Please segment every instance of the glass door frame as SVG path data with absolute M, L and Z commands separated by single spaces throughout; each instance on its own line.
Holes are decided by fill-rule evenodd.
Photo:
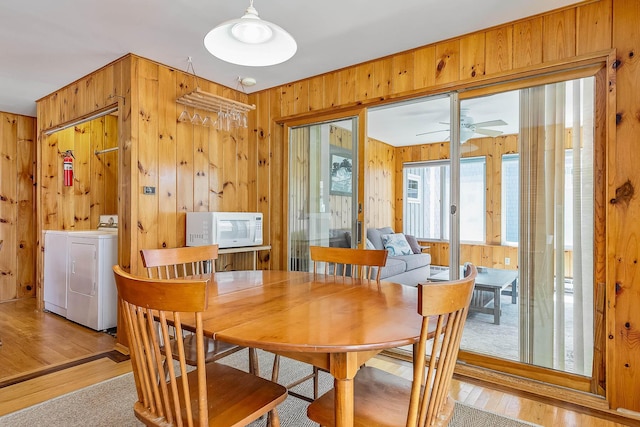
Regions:
M 606 62 L 598 62 L 582 68 L 567 70 L 551 74 L 530 77 L 515 81 L 500 82 L 475 89 L 460 92 L 459 101 L 515 90 L 572 80 L 584 77 L 595 77 L 595 93 L 594 106 L 596 110 L 594 128 L 605 127 L 608 114 L 603 114 L 606 110 L 607 97 L 606 92 Z M 546 382 L 563 386 L 576 390 L 594 393 L 597 389 L 598 378 L 588 377 L 510 360 L 500 359 L 486 355 L 468 352 L 461 349 L 459 355 L 459 360 L 475 367 L 487 368 L 509 374 L 530 378 L 540 378 L 544 376 Z M 594 136 L 597 153 L 594 153 L 594 168 L 598 165 L 604 170 L 605 143 L 606 137 L 596 131 Z M 603 272 L 606 258 L 605 248 L 596 244 L 594 250 L 595 270 Z M 602 209 L 606 188 L 606 182 L 594 182 L 594 197 L 601 197 L 601 203 L 596 203 L 596 209 Z M 604 216 L 596 214 L 596 220 L 594 234 L 599 235 L 604 235 Z M 596 283 L 605 281 L 605 277 L 594 276 Z M 459 240 L 455 246 L 456 250 L 460 250 Z M 454 251 L 452 238 L 450 251 Z M 604 331 L 595 331 L 596 336 L 599 332 L 604 334 Z
M 439 93 L 443 95 L 448 94 L 452 97 L 451 123 L 458 123 L 460 115 L 460 104 L 462 100 L 500 92 L 584 77 L 595 76 L 598 83 L 596 90 L 596 107 L 600 113 L 597 125 L 596 144 L 604 157 L 606 134 L 603 130 L 615 123 L 615 112 L 610 112 L 607 106 L 611 101 L 605 88 L 609 73 L 607 63 L 611 61 L 610 56 L 598 56 L 586 60 L 579 64 L 562 64 L 557 67 L 508 77 L 502 80 L 487 82 L 478 82 Z M 546 382 L 581 391 L 592 392 L 602 377 L 587 378 L 571 374 L 478 354 L 461 351 L 459 357 L 465 363 L 457 368 L 462 373 L 481 378 L 482 368 L 525 378 L 542 379 Z M 318 114 L 280 123 L 284 125 L 284 134 L 285 170 L 288 170 L 289 132 L 290 127 L 358 116 L 358 159 L 364 159 L 367 122 L 365 108 L 360 107 L 329 114 Z M 606 257 L 604 243 L 599 241 L 596 250 L 596 260 L 600 274 L 596 279 L 597 283 L 606 283 L 605 265 Z M 452 126 L 451 131 L 452 151 L 459 150 L 451 153 L 452 168 L 459 168 L 460 152 L 459 136 L 460 131 L 459 126 Z M 454 246 L 454 230 L 451 230 L 450 249 L 450 266 L 459 263 L 460 255 L 459 237 Z M 358 221 L 364 222 L 364 180 L 360 179 L 358 183 Z M 288 198 L 284 197 L 283 218 L 284 230 L 289 230 L 288 209 Z M 402 350 L 390 352 L 392 356 L 410 360 L 410 354 Z M 596 224 L 596 235 L 604 235 L 605 224 L 601 219 Z M 364 161 L 358 161 L 358 177 L 364 176 Z M 599 182 L 597 191 L 606 193 L 606 183 Z M 459 206 L 459 194 L 451 198 L 451 204 Z M 416 94 L 411 98 L 416 98 L 439 94 L 432 92 L 428 94 Z M 288 237 L 283 237 L 284 251 L 288 253 Z M 288 188 L 289 178 L 287 173 L 283 180 L 284 188 Z M 398 99 L 385 101 L 384 103 L 402 101 Z M 459 225 L 457 225 L 456 235 L 459 236 Z M 607 162 L 600 158 L 599 162 Z
M 360 179 L 364 176 L 365 166 L 363 160 L 365 157 L 366 121 L 366 110 L 360 107 L 353 109 L 344 109 L 337 113 L 323 114 L 318 114 L 297 119 L 288 120 L 281 123 L 283 125 L 284 161 L 283 188 L 286 192 L 282 214 L 283 229 L 286 233 L 282 240 L 284 246 L 283 251 L 286 264 L 285 269 L 290 269 L 290 246 L 289 189 L 290 181 L 289 172 L 290 168 L 289 159 L 291 130 L 297 128 L 344 120 L 355 119 L 356 136 L 354 140 L 356 147 L 353 160 L 357 169 L 354 173 L 356 184 L 353 189 L 354 194 L 352 208 L 355 213 L 352 226 L 353 235 L 352 246 L 363 248 L 365 244 L 362 236 L 365 213 L 364 192 L 364 179 Z
M 453 91 L 450 97 L 450 113 L 451 117 L 450 122 L 450 182 L 450 206 L 449 213 L 450 217 L 449 244 L 449 267 L 450 280 L 456 280 L 460 278 L 460 269 L 452 267 L 460 265 L 460 220 L 459 216 L 460 196 L 460 127 L 460 97 L 459 92 Z
M 606 164 L 606 135 L 604 131 L 611 121 L 615 122 L 615 115 L 608 110 L 607 106 L 611 101 L 607 92 L 606 84 L 609 72 L 607 66 L 610 57 L 600 56 L 578 64 L 564 64 L 554 69 L 538 70 L 536 74 L 528 73 L 498 81 L 467 86 L 440 93 L 451 97 L 451 123 L 460 123 L 460 103 L 464 100 L 529 87 L 588 77 L 595 77 L 596 83 L 595 101 L 596 115 L 596 133 L 594 142 L 597 146 L 600 171 L 604 172 Z M 472 377 L 492 379 L 494 374 L 483 374 L 485 369 L 519 377 L 535 379 L 583 392 L 602 394 L 598 389 L 604 378 L 604 368 L 599 372 L 594 372 L 591 378 L 574 374 L 469 352 L 460 350 L 459 360 L 463 362 L 455 371 Z M 451 145 L 450 149 L 451 171 L 451 206 L 459 206 L 460 179 L 452 178 L 459 175 L 460 159 L 460 126 L 451 126 Z M 460 262 L 459 217 L 451 217 L 449 256 L 451 266 Z M 600 273 L 595 279 L 596 284 L 606 282 L 605 270 L 606 256 L 604 242 L 598 242 L 595 249 L 596 270 Z M 595 205 L 603 209 L 606 191 L 606 183 L 601 175 L 595 185 L 601 201 Z M 411 351 L 402 349 L 393 349 L 384 353 L 403 360 L 411 361 Z M 601 211 L 595 225 L 595 235 L 604 235 L 604 212 Z M 604 349 L 605 342 L 598 342 L 596 346 Z M 601 354 L 603 365 L 607 354 Z M 417 94 L 415 98 L 425 97 L 425 94 Z M 604 335 L 604 329 L 595 333 Z M 606 323 L 601 318 L 601 326 Z

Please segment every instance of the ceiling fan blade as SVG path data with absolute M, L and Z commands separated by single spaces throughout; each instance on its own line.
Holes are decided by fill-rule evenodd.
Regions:
M 504 121 L 499 119 L 498 120 L 494 120 L 488 121 L 483 122 L 473 123 L 476 127 L 480 127 L 497 126 L 504 126 L 508 124 Z
M 500 135 L 504 133 L 501 131 L 494 130 L 481 128 L 475 128 L 475 133 L 484 135 L 492 137 L 495 137 Z
M 417 134 L 415 135 L 418 136 L 429 134 L 441 132 L 447 132 L 450 130 L 446 129 L 441 129 L 443 130 L 430 131 Z

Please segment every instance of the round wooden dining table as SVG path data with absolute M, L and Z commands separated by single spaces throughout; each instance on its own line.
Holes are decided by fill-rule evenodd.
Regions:
M 422 318 L 417 312 L 417 288 L 389 282 L 379 282 L 303 272 L 266 270 L 250 271 L 215 272 L 208 283 L 208 307 L 203 315 L 204 331 L 207 336 L 237 345 L 262 349 L 314 365 L 328 371 L 334 377 L 336 418 L 336 426 L 353 426 L 354 397 L 353 378 L 361 365 L 384 349 L 414 344 L 419 337 Z M 183 318 L 183 327 L 189 323 Z

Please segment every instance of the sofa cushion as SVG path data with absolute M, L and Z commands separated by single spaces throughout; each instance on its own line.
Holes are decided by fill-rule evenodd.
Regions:
M 406 270 L 409 271 L 418 268 L 430 265 L 431 261 L 431 255 L 427 253 L 417 254 L 405 255 L 393 257 L 393 260 L 402 260 L 406 265 Z M 388 262 L 389 260 L 392 258 L 388 258 Z
M 381 271 L 381 279 L 384 279 L 405 272 L 407 264 L 404 260 L 400 259 L 391 258 L 387 258 L 387 262 Z M 372 271 L 374 275 L 377 274 L 377 268 L 373 266 Z
M 374 250 L 376 249 L 372 242 L 367 238 L 366 241 L 366 249 Z
M 374 248 L 379 250 L 384 249 L 381 236 L 382 235 L 378 229 L 374 228 L 368 228 L 367 231 L 367 238 L 372 244 Z
M 382 235 L 387 234 L 393 234 L 394 232 L 391 227 L 383 227 L 381 228 L 367 228 L 367 239 L 369 239 L 373 245 L 375 249 L 385 249 L 382 240 Z
M 377 229 L 383 234 L 381 235 L 388 234 L 393 234 L 396 232 L 390 227 L 382 227 Z
M 391 234 L 386 234 L 382 235 L 382 239 L 384 248 L 388 250 L 390 256 L 408 255 L 413 254 L 413 250 L 412 250 L 403 233 L 395 233 Z
M 422 249 L 419 244 L 415 236 L 411 235 L 405 235 L 406 239 L 410 246 L 414 254 L 418 254 L 422 253 Z

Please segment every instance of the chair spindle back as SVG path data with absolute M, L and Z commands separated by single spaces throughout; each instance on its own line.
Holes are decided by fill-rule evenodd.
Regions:
M 149 278 L 169 279 L 215 272 L 215 261 L 218 257 L 218 245 L 207 245 L 204 246 L 151 249 L 145 249 L 141 250 L 141 256 Z
M 348 276 L 363 278 L 380 282 L 381 268 L 385 266 L 388 254 L 387 250 L 374 250 L 315 246 L 310 247 L 311 258 L 314 263 L 314 272 L 318 271 L 319 263 L 324 263 L 324 274 L 330 274 L 343 277 Z
M 418 313 L 423 316 L 421 335 L 416 350 L 418 355 L 427 354 L 426 363 L 415 363 L 407 425 L 425 426 L 438 425 L 452 416 L 454 402 L 449 396 L 449 389 L 459 350 L 463 330 L 473 292 L 477 271 L 475 266 L 468 264 L 465 269 L 465 277 L 459 280 L 444 282 L 431 282 L 418 285 Z M 435 332 L 429 330 L 429 325 L 435 322 L 436 326 Z M 429 336 L 433 336 L 433 341 L 428 344 Z
M 207 391 L 207 383 L 205 367 L 202 313 L 206 308 L 206 280 L 172 280 L 162 284 L 156 280 L 137 277 L 124 272 L 119 266 L 114 266 L 115 279 L 121 302 L 122 313 L 127 331 L 132 364 L 138 396 L 138 401 L 134 406 L 135 415 L 142 420 L 179 426 L 186 425 L 193 426 L 195 419 L 200 426 L 208 426 Z M 195 333 L 198 358 L 196 366 L 197 370 L 197 382 L 193 385 L 193 376 L 189 376 L 182 339 L 177 341 L 177 354 L 173 354 L 171 346 L 164 346 L 160 343 L 170 341 L 169 327 L 175 327 L 177 334 L 182 334 L 181 313 L 192 313 L 195 318 L 196 329 Z M 176 359 L 176 363 L 164 363 Z M 173 319 L 170 326 L 168 319 Z M 161 327 L 155 325 L 156 320 Z

